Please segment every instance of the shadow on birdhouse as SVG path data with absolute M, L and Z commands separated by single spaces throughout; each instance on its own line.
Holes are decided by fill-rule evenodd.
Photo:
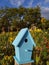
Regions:
M 22 28 L 13 42 L 12 45 L 14 45 L 15 50 L 15 54 L 14 58 L 17 63 L 19 64 L 23 64 L 27 63 L 34 62 L 34 59 L 30 58 L 32 57 L 33 47 L 37 46 L 36 45 L 32 37 L 31 36 L 29 31 L 28 28 L 24 28 L 23 30 Z

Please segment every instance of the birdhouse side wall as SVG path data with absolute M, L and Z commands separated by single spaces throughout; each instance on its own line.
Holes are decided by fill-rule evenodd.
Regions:
M 20 59 L 19 48 L 17 46 L 15 49 L 15 54 L 16 58 L 20 61 Z

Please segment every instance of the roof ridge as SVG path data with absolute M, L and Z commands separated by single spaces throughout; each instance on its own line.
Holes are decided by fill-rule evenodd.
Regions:
M 24 28 L 23 30 L 22 28 L 16 37 L 12 44 L 15 46 L 16 45 L 17 46 L 20 42 L 21 41 L 25 34 L 28 30 L 28 28 Z M 15 43 L 16 43 L 16 44 L 15 45 Z

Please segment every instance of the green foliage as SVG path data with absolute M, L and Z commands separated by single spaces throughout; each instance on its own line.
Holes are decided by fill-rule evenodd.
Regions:
M 36 24 L 36 25 L 40 23 L 41 14 L 40 11 L 40 7 L 32 8 L 28 8 L 20 7 L 18 8 L 7 8 L 0 10 L 0 30 L 2 30 L 3 26 L 6 30 L 10 31 L 8 30 L 9 26 L 11 29 L 11 27 L 16 29 L 17 28 L 21 28 L 19 29 L 26 27 L 30 27 L 32 23 Z M 22 24 L 23 24 L 23 25 L 22 26 Z
M 4 57 L 1 61 L 1 65 L 13 65 L 14 64 L 13 59 L 13 57 L 11 56 L 4 56 Z
M 48 48 L 49 44 L 49 40 L 48 42 L 49 38 L 49 33 L 48 35 L 49 31 L 49 20 L 44 19 L 46 18 L 41 18 L 41 11 L 39 6 L 38 6 L 34 8 L 26 8 L 22 7 L 16 8 L 9 8 L 1 9 L 0 12 L 0 32 L 2 31 L 4 32 L 0 33 L 0 61 L 0 65 L 13 65 L 13 60 L 14 50 L 14 46 L 13 48 L 12 43 L 18 33 L 18 31 L 16 32 L 9 32 L 5 33 L 6 30 L 11 31 L 13 31 L 15 28 L 15 30 L 19 28 L 19 29 L 27 27 L 30 28 L 31 26 L 31 24 L 33 24 L 38 28 L 32 29 L 34 30 L 30 29 L 32 30 L 30 31 L 33 38 L 34 39 L 37 46 L 37 50 L 40 50 L 40 55 L 41 53 L 40 57 L 43 56 L 42 58 L 46 59 L 45 58 L 47 59 L 49 54 L 49 46 Z M 38 59 L 37 64 L 39 60 L 40 59 Z
M 18 33 L 19 32 L 9 32 L 7 33 L 1 33 L 0 36 L 0 55 L 1 59 L 0 57 L 1 63 L 1 65 L 5 65 L 3 64 L 8 65 L 12 65 L 13 63 L 13 59 L 12 61 L 14 54 L 14 46 L 13 48 L 12 43 Z M 49 40 L 49 36 L 48 31 L 46 34 L 46 31 L 41 31 L 43 30 L 37 28 L 35 29 L 30 31 L 33 38 L 37 46 L 38 47 L 39 47 L 39 50 L 43 49 L 42 50 L 40 53 L 42 54 L 39 56 L 43 56 L 44 58 L 48 58 L 47 57 L 49 54 L 47 54 L 47 50 L 45 44 L 46 42 L 47 44 L 46 40 L 48 40 Z M 37 62 L 38 64 L 39 60 L 39 58 Z M 45 33 L 44 34 L 44 32 L 45 32 Z M 45 38 L 46 36 L 46 39 Z M 38 50 L 38 49 L 37 49 L 37 50 Z

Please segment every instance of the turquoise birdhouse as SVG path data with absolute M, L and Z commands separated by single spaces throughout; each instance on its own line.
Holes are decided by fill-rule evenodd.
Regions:
M 33 47 L 37 46 L 36 45 L 32 37 L 31 36 L 30 32 L 29 32 L 28 28 L 23 28 L 25 29 L 21 29 L 20 31 L 13 42 L 12 45 L 14 45 L 15 50 L 15 54 L 14 58 L 17 63 L 19 64 L 23 64 L 31 62 L 33 62 L 35 61 L 31 59 L 32 54 L 33 50 Z

